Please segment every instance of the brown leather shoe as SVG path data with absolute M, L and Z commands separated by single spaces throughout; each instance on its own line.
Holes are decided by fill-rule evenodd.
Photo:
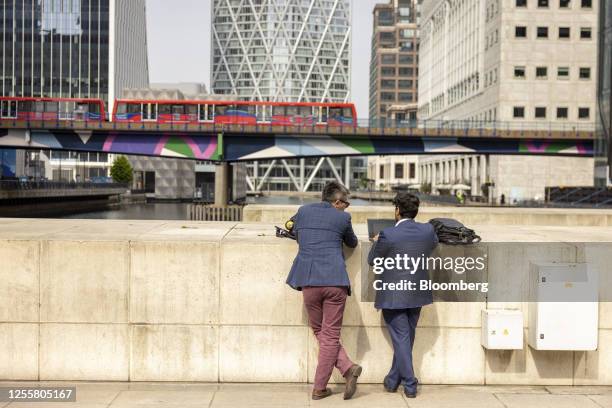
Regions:
M 344 395 L 344 400 L 348 400 L 353 396 L 356 391 L 357 383 L 357 378 L 361 375 L 362 371 L 362 367 L 356 364 L 354 364 L 347 372 L 345 376 L 346 380 L 346 383 Z
M 313 390 L 312 395 L 312 399 L 315 400 L 319 400 L 327 397 L 332 395 L 331 389 L 327 388 L 324 390 Z

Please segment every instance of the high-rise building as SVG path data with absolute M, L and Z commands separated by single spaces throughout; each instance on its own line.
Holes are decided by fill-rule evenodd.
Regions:
M 216 94 L 229 94 L 243 100 L 305 102 L 350 102 L 351 62 L 351 0 L 262 0 L 245 2 L 240 0 L 212 0 L 211 90 Z M 344 182 L 350 179 L 354 185 L 365 173 L 365 160 L 358 158 L 336 159 L 311 159 L 271 161 L 248 164 L 248 182 L 252 190 L 299 190 L 318 189 L 325 181 L 337 179 Z
M 248 2 L 237 0 L 213 0 L 212 31 L 212 93 L 232 94 L 246 100 L 299 101 L 313 102 L 328 101 L 344 102 L 350 99 L 351 8 L 349 0 L 263 0 Z
M 100 98 L 111 104 L 124 88 L 146 87 L 148 83 L 145 0 L 7 0 L 0 4 L 0 30 L 3 34 L 0 39 L 2 46 L 0 69 L 1 96 Z
M 549 128 L 560 127 L 593 130 L 595 121 L 597 62 L 597 13 L 599 6 L 595 0 L 472 0 L 460 1 L 424 0 L 422 8 L 422 22 L 420 29 L 418 103 L 420 120 L 461 120 L 469 122 L 471 126 L 488 126 L 487 122 L 503 121 L 505 126 L 529 127 L 544 124 Z M 508 156 L 481 157 L 482 164 L 463 166 L 470 180 L 480 180 L 473 184 L 472 194 L 489 196 L 494 201 L 502 196 L 509 202 L 544 198 L 543 186 L 552 184 L 559 186 L 592 185 L 593 160 L 586 158 L 559 159 L 554 157 L 522 157 L 518 160 Z M 424 183 L 436 185 L 442 172 L 430 172 Z M 452 164 L 462 157 L 451 157 L 444 159 Z M 530 174 L 530 177 L 514 177 L 520 174 Z M 451 184 L 462 180 L 450 180 Z
M 148 86 L 148 69 L 145 0 L 5 0 L 0 5 L 0 26 L 2 50 L 0 56 L 1 96 L 72 98 L 102 98 L 106 104 L 107 112 L 112 111 L 113 101 L 127 88 L 143 88 Z M 29 177 L 41 177 L 60 180 L 82 181 L 108 175 L 114 155 L 71 152 L 42 152 L 28 152 L 23 168 L 18 168 L 16 173 Z
M 416 121 L 417 105 L 418 53 L 419 34 L 418 29 L 420 10 L 420 2 L 416 0 L 390 0 L 389 3 L 376 5 L 373 12 L 373 28 L 370 70 L 370 83 L 369 116 L 371 122 L 380 119 L 392 119 L 399 122 L 408 121 Z
M 604 186 L 611 183 L 612 177 L 612 117 L 611 113 L 612 97 L 612 0 L 600 0 L 599 25 L 599 45 L 598 64 L 599 65 L 597 127 L 596 154 L 595 181 L 597 185 Z
M 373 26 L 370 71 L 369 117 L 371 126 L 383 126 L 391 121 L 391 126 L 415 125 L 417 118 L 417 92 L 419 33 L 418 26 L 420 18 L 420 0 L 390 0 L 386 4 L 377 4 L 373 11 Z M 387 189 L 396 185 L 415 185 L 418 181 L 418 156 L 409 155 L 405 156 L 368 156 L 368 178 L 374 180 L 377 188 Z

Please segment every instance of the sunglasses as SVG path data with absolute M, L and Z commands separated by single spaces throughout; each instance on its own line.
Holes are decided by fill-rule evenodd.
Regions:
M 345 205 L 347 209 L 350 205 L 350 202 L 340 199 L 336 200 L 339 201 Z

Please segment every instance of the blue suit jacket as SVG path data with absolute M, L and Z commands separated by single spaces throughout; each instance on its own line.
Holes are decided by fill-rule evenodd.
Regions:
M 328 201 L 301 206 L 294 218 L 294 228 L 299 246 L 299 250 L 286 282 L 293 288 L 299 290 L 306 286 L 344 286 L 349 288 L 350 296 L 350 281 L 346 269 L 343 252 L 342 242 L 352 248 L 357 246 L 358 240 L 353 231 L 350 214 L 335 209 Z
M 395 258 L 398 254 L 403 258 L 404 254 L 411 258 L 427 258 L 438 244 L 437 236 L 432 225 L 428 223 L 418 223 L 410 218 L 396 226 L 387 228 L 380 232 L 378 239 L 373 245 L 368 256 L 368 263 L 373 266 L 375 258 Z M 424 280 L 429 280 L 429 274 L 426 266 L 417 268 L 415 272 L 401 268 L 395 268 L 385 269 L 383 273 L 375 277 L 387 283 L 395 283 L 406 280 L 415 282 L 417 291 L 404 290 L 377 290 L 375 304 L 376 309 L 402 309 L 419 307 L 433 303 L 432 291 L 426 290 L 419 290 L 419 281 Z

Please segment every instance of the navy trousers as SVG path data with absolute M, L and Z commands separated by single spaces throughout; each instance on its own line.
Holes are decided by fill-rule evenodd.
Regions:
M 403 382 L 406 391 L 410 393 L 416 393 L 417 381 L 414 372 L 412 354 L 418 320 L 420 315 L 421 307 L 416 308 L 402 309 L 382 309 L 383 316 L 393 344 L 394 354 L 391 368 L 384 381 L 386 386 L 391 389 L 395 389 Z

